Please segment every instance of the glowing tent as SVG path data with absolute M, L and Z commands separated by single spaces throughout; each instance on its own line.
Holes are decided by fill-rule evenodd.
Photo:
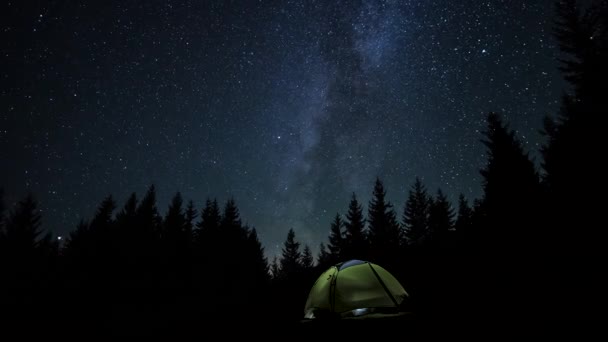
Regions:
M 398 313 L 403 302 L 408 298 L 408 294 L 395 277 L 382 267 L 370 262 L 358 260 L 351 260 L 331 267 L 319 277 L 311 289 L 305 306 L 304 317 L 308 319 L 327 317 L 354 317 L 374 313 Z

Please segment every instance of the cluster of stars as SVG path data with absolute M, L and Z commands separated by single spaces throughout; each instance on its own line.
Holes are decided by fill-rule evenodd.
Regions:
M 111 192 L 121 205 L 133 190 L 141 195 L 149 184 L 156 183 L 161 213 L 176 190 L 201 207 L 206 197 L 235 198 L 245 220 L 256 227 L 265 246 L 279 246 L 289 228 L 314 249 L 327 235 L 329 224 L 336 212 L 344 213 L 352 191 L 366 204 L 376 177 L 382 178 L 397 209 L 401 208 L 415 176 L 421 177 L 432 194 L 440 187 L 453 201 L 461 192 L 471 199 L 481 196 L 480 170 L 486 158 L 480 140 L 486 112 L 499 110 L 510 123 L 534 157 L 543 138 L 537 133 L 546 114 L 555 112 L 563 86 L 556 68 L 556 49 L 551 36 L 552 0 L 523 4 L 507 4 L 502 1 L 383 1 L 354 4 L 348 1 L 259 3 L 245 2 L 226 7 L 220 3 L 172 0 L 160 5 L 129 2 L 26 6 L 16 2 L 8 3 L 8 21 L 0 23 L 3 45 L 1 49 L 0 136 L 3 185 L 10 204 L 29 191 L 37 195 L 45 210 L 44 225 L 62 235 L 73 229 L 80 218 L 91 216 L 100 200 Z

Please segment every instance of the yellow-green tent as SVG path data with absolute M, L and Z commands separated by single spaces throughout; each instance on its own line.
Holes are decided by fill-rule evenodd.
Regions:
M 386 270 L 380 266 L 370 262 L 358 260 L 351 260 L 331 267 L 320 276 L 311 289 L 305 307 L 304 317 L 308 319 L 327 317 L 346 317 L 359 316 L 374 312 L 397 312 L 408 295 L 397 279 Z

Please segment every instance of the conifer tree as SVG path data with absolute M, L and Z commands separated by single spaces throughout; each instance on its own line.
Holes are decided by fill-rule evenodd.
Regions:
M 383 185 L 379 178 L 377 178 L 375 184 L 372 198 L 368 207 L 368 217 L 369 227 L 368 231 L 370 248 L 370 259 L 373 261 L 383 265 L 388 268 L 395 267 L 399 257 L 399 253 L 401 233 L 392 204 L 386 200 L 386 193 Z
M 358 259 L 365 260 L 367 257 L 367 243 L 365 227 L 365 220 L 362 207 L 358 201 L 355 193 L 353 193 L 349 204 L 349 208 L 344 222 L 345 232 L 344 237 L 345 235 L 342 257 L 343 260 Z
M 420 179 L 416 177 L 416 180 L 409 192 L 408 198 L 406 202 L 402 219 L 404 228 L 405 242 L 409 245 L 421 245 L 429 235 L 429 221 L 430 203 L 431 201 L 425 188 Z

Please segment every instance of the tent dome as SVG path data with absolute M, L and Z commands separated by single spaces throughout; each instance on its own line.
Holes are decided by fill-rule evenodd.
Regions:
M 359 316 L 374 312 L 398 312 L 403 302 L 408 298 L 408 294 L 395 277 L 379 265 L 367 261 L 357 260 L 352 260 L 329 267 L 316 281 L 310 291 L 304 310 L 304 317 L 308 319 L 326 317 L 348 317 Z

